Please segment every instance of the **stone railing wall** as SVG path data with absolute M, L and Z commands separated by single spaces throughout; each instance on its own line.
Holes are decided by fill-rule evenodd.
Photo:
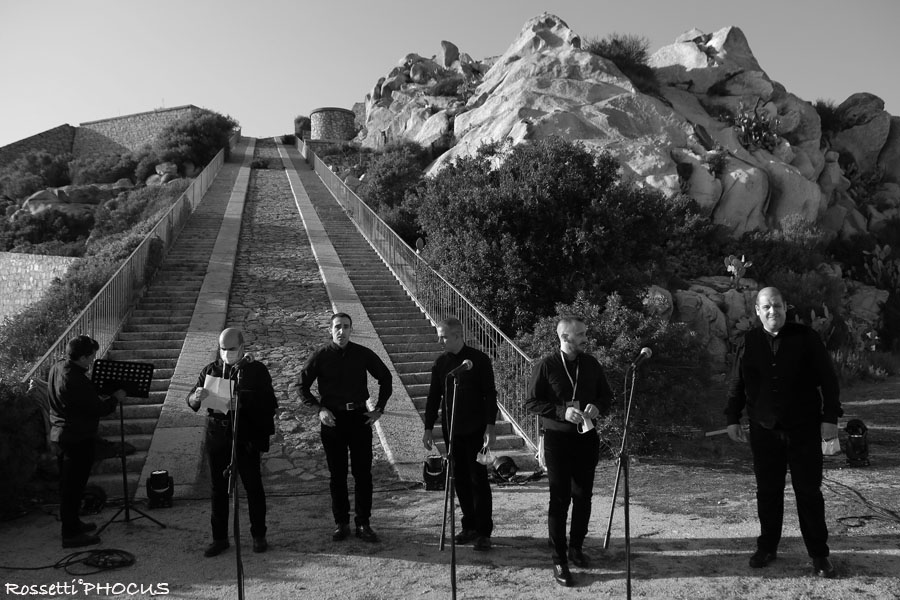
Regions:
M 316 109 L 310 115 L 311 129 L 310 140 L 350 140 L 355 137 L 357 130 L 355 120 L 356 116 L 353 111 L 343 108 L 328 107 Z
M 39 300 L 47 290 L 54 279 L 63 276 L 69 267 L 78 258 L 15 253 L 0 252 L 0 323 L 5 317 L 12 316 Z
M 65 124 L 12 143 L 0 148 L 0 167 L 10 164 L 23 155 L 31 151 L 45 151 L 54 156 L 72 151 L 77 128 L 70 125 Z
M 77 157 L 99 154 L 118 154 L 128 151 L 134 151 L 154 141 L 166 126 L 184 117 L 207 111 L 191 105 L 176 107 L 89 122 L 81 123 L 75 136 L 72 153 Z

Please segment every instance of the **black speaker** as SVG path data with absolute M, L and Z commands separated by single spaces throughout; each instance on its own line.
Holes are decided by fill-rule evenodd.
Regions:
M 174 482 L 173 477 L 164 470 L 158 470 L 152 472 L 146 483 L 146 488 L 149 508 L 167 508 L 172 506 L 172 500 L 174 492 Z
M 423 480 L 425 484 L 425 489 L 431 491 L 437 491 L 444 490 L 447 471 L 447 465 L 446 461 L 443 457 L 438 456 L 426 458 L 423 465 Z

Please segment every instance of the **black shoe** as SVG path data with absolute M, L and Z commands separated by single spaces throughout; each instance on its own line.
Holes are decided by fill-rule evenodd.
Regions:
M 97 529 L 96 523 L 90 522 L 83 522 L 79 521 L 80 531 L 83 533 L 87 533 L 93 531 Z
M 571 587 L 574 585 L 574 581 L 567 564 L 554 564 L 553 568 L 555 581 L 559 584 L 566 587 Z
M 230 546 L 229 542 L 226 538 L 225 540 L 215 540 L 205 549 L 204 554 L 205 557 L 212 557 L 216 556 L 220 554 L 224 551 Z
M 74 536 L 64 537 L 62 539 L 62 548 L 68 548 L 83 547 L 100 543 L 100 537 L 96 535 L 91 535 L 82 532 Z
M 262 537 L 253 537 L 253 543 L 252 548 L 254 553 L 264 553 L 268 548 L 268 544 L 266 539 L 263 535 Z
M 455 543 L 458 545 L 464 545 L 470 543 L 478 538 L 478 534 L 475 530 L 471 529 L 464 529 L 455 535 Z
M 333 533 L 332 538 L 333 541 L 342 541 L 346 539 L 350 534 L 350 528 L 348 524 L 339 524 Z
M 379 539 L 375 532 L 371 528 L 368 524 L 364 525 L 357 525 L 355 533 L 356 537 L 364 541 L 372 543 L 377 543 Z
M 749 566 L 752 568 L 763 568 L 775 560 L 777 556 L 777 552 L 770 552 L 759 549 L 749 558 Z
M 571 563 L 577 567 L 582 568 L 588 567 L 588 559 L 585 555 L 580 547 L 573 547 L 568 548 L 568 559 Z
M 490 537 L 486 536 L 478 536 L 473 546 L 474 550 L 479 551 L 488 551 L 492 548 Z
M 837 574 L 835 569 L 828 557 L 820 557 L 818 558 L 813 558 L 813 569 L 816 576 L 831 579 L 836 578 Z

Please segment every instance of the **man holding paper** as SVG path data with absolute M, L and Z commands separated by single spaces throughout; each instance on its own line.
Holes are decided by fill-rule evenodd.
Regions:
M 560 350 L 542 358 L 535 366 L 529 383 L 525 404 L 527 410 L 540 416 L 550 494 L 548 513 L 548 528 L 554 566 L 554 578 L 561 586 L 573 586 L 573 580 L 568 567 L 569 560 L 577 567 L 586 567 L 589 562 L 582 549 L 591 513 L 591 497 L 595 470 L 599 460 L 599 437 L 592 420 L 608 412 L 613 396 L 604 372 L 596 358 L 585 352 L 587 326 L 579 316 L 567 316 L 560 319 L 557 326 Z M 570 502 L 572 506 L 572 517 L 567 548 L 566 523 Z
M 236 459 L 237 467 L 247 498 L 254 552 L 265 552 L 268 546 L 266 539 L 266 500 L 261 477 L 261 454 L 269 450 L 269 438 L 274 432 L 274 418 L 277 402 L 268 368 L 244 352 L 244 338 L 240 329 L 228 328 L 220 334 L 218 344 L 218 358 L 203 368 L 194 387 L 188 396 L 187 403 L 195 412 L 204 407 L 207 418 L 206 448 L 208 454 L 212 484 L 212 500 L 211 521 L 213 540 L 203 553 L 207 557 L 216 556 L 229 547 L 228 537 L 229 496 L 227 470 L 231 460 L 235 412 L 233 408 L 238 401 Z

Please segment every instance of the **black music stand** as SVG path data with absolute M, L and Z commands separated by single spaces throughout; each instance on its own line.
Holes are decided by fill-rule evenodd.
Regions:
M 118 361 L 99 359 L 93 363 L 92 374 L 92 380 L 102 394 L 110 394 L 120 389 L 124 390 L 128 396 L 135 397 L 148 398 L 153 375 L 154 365 L 149 363 Z M 124 427 L 124 403 L 120 403 L 119 410 L 120 432 L 120 449 L 123 495 L 123 505 L 108 522 L 97 530 L 98 535 L 124 511 L 126 524 L 132 521 L 130 512 L 134 511 L 163 528 L 167 528 L 164 524 L 131 505 L 131 501 L 128 489 L 126 470 Z
M 451 563 L 451 599 L 456 600 L 456 551 L 455 528 L 455 476 L 454 461 L 452 453 L 454 426 L 456 415 L 455 405 L 458 383 L 458 377 L 454 377 L 452 400 L 449 404 L 451 417 L 446 443 L 447 449 L 447 467 L 443 519 L 440 543 L 440 550 L 444 551 L 447 523 L 448 503 L 450 508 L 450 517 Z M 444 404 L 443 414 L 447 415 L 448 404 L 445 392 L 443 400 Z
M 631 388 L 626 408 L 621 446 L 617 458 L 618 468 L 611 502 L 609 518 L 603 546 L 604 550 L 608 549 L 616 500 L 618 493 L 620 477 L 624 480 L 623 491 L 626 563 L 626 600 L 631 600 L 631 584 L 632 580 L 631 573 L 631 546 L 629 504 L 630 500 L 629 490 L 628 466 L 630 459 L 628 452 L 628 440 L 630 420 L 630 415 L 634 393 L 637 369 L 635 364 L 630 366 L 632 379 Z M 628 373 L 626 370 L 626 386 Z

